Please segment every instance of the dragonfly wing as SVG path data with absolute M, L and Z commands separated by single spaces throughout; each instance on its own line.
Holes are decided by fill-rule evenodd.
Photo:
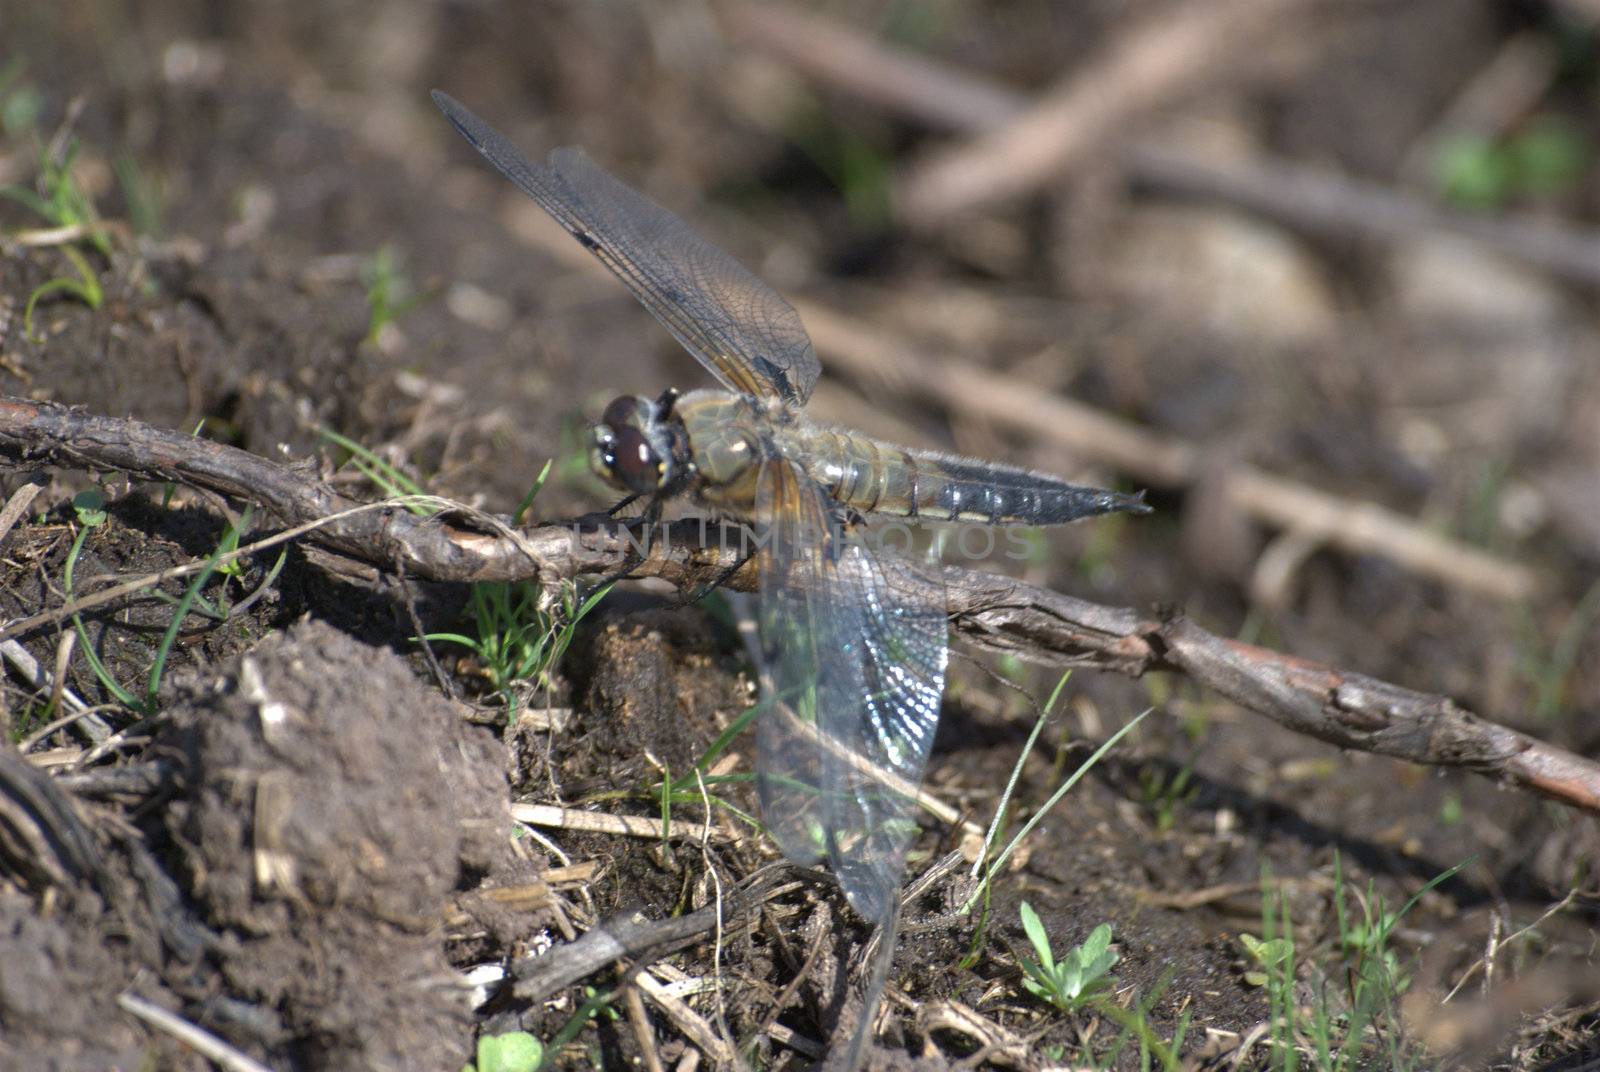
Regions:
M 432 98 L 461 135 L 506 177 L 532 198 L 619 278 L 658 321 L 726 386 L 741 393 L 798 405 L 807 401 L 821 366 L 797 312 L 783 297 L 723 251 L 698 236 L 680 218 L 605 172 L 577 148 L 556 149 L 545 166 L 533 163 L 505 137 L 450 96 L 435 90 Z
M 915 802 L 938 720 L 947 656 L 947 628 L 942 587 L 894 558 L 880 558 L 846 537 L 833 504 L 813 481 L 788 463 L 776 458 L 765 469 L 756 514 L 764 523 L 760 628 L 769 709 L 758 719 L 758 775 L 763 817 L 786 854 L 801 863 L 827 856 L 853 907 L 866 919 L 885 921 L 897 897 L 907 847 L 916 830 Z

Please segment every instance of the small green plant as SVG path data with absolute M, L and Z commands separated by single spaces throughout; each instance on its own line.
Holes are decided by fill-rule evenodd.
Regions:
M 398 258 L 390 246 L 385 245 L 364 262 L 361 272 L 362 279 L 367 289 L 367 302 L 369 310 L 369 325 L 365 340 L 369 343 L 376 342 L 383 330 L 410 312 L 425 298 L 427 294 L 415 292 L 400 267 Z
M 251 511 L 247 506 L 237 523 L 231 522 L 204 569 L 194 575 L 176 605 L 172 619 L 159 644 L 148 678 L 145 696 L 140 707 L 147 715 L 155 712 L 157 695 L 168 657 L 184 621 L 202 589 L 219 567 L 218 562 L 228 549 L 237 548 L 239 533 L 248 526 Z
M 119 704 L 148 715 L 155 713 L 157 696 L 166 665 L 183 623 L 192 610 L 217 620 L 226 620 L 227 614 L 204 599 L 200 593 L 213 575 L 226 567 L 220 561 L 223 556 L 238 548 L 239 534 L 248 526 L 251 511 L 247 507 L 237 522 L 231 522 L 203 568 L 194 574 L 182 595 L 174 599 L 157 593 L 174 607 L 173 616 L 158 645 L 149 671 L 143 696 L 137 696 L 117 682 L 99 657 L 80 615 L 73 614 L 70 620 L 78 636 L 79 646 L 97 679 Z M 97 490 L 78 493 L 73 500 L 74 511 L 80 527 L 69 550 L 63 569 L 63 590 L 68 602 L 72 600 L 76 565 L 88 536 L 92 530 L 105 524 L 108 519 L 104 498 Z M 263 584 L 270 584 L 286 561 L 286 552 L 281 554 Z
M 98 309 L 104 300 L 104 291 L 95 272 L 82 253 L 70 245 L 62 245 L 60 250 L 70 263 L 76 273 L 76 277 L 58 276 L 45 281 L 31 291 L 24 306 L 23 319 L 24 334 L 31 342 L 38 343 L 43 339 L 34 329 L 34 314 L 37 304 L 50 294 L 60 292 L 76 297 L 91 309 Z
M 7 738 L 12 745 L 19 745 L 37 729 L 50 722 L 55 710 L 47 704 L 43 706 L 31 702 L 24 705 L 21 710 L 12 714 L 8 721 L 0 714 L 0 723 L 5 725 Z
M 104 498 L 99 491 L 91 490 L 78 493 L 73 500 L 73 508 L 80 527 L 68 552 L 63 569 L 63 592 L 68 603 L 73 599 L 74 575 L 77 561 L 90 532 L 106 523 L 108 519 Z M 131 709 L 137 709 L 141 706 L 138 698 L 119 684 L 100 659 L 80 615 L 74 614 L 70 620 L 78 637 L 79 646 L 96 677 L 117 702 Z
M 1442 193 L 1454 203 L 1473 208 L 1494 208 L 1514 198 L 1547 196 L 1571 191 L 1582 180 L 1592 153 L 1588 139 L 1581 127 L 1558 115 L 1546 115 L 1535 118 L 1505 138 L 1493 140 L 1476 135 L 1459 136 L 1446 142 L 1437 150 L 1434 166 L 1435 180 Z
M 1337 929 L 1335 951 L 1344 969 L 1330 976 L 1314 971 L 1305 985 L 1312 996 L 1308 1005 L 1300 999 L 1296 946 L 1286 897 L 1273 889 L 1269 873 L 1263 873 L 1263 937 L 1242 942 L 1259 969 L 1246 973 L 1246 981 L 1262 985 L 1268 995 L 1272 1070 L 1296 1072 L 1304 1056 L 1317 1072 L 1350 1072 L 1358 1068 L 1381 1067 L 1399 1070 L 1426 1068 L 1426 1061 L 1402 1033 L 1398 1002 L 1410 983 L 1390 942 L 1396 926 L 1425 893 L 1458 872 L 1465 862 L 1432 878 L 1397 911 L 1389 911 L 1371 885 L 1360 897 L 1360 918 L 1351 911 L 1340 859 L 1335 857 L 1334 904 Z
M 996 852 L 995 847 L 1001 833 L 1011 823 L 1011 799 L 1024 765 L 1070 676 L 1070 670 L 1060 678 L 1043 708 L 1004 789 L 971 874 L 975 880 L 982 873 L 982 880 L 959 911 L 966 913 L 981 905 L 981 910 L 968 952 L 960 962 L 961 967 L 969 968 L 976 963 L 987 931 L 990 902 L 994 876 L 1002 871 L 1006 861 L 1051 809 L 1125 736 L 1141 723 L 1152 709 L 1147 709 L 1122 727 L 1102 744 L 1069 776 L 1062 782 L 1045 802 L 1010 839 L 1003 850 Z M 1066 755 L 1064 745 L 1057 754 Z
M 40 154 L 37 190 L 10 183 L 0 187 L 0 194 L 30 209 L 54 228 L 78 228 L 90 244 L 104 256 L 111 255 L 111 243 L 91 199 L 78 182 L 72 169 L 79 143 L 69 138 L 60 154 L 47 149 Z M 69 242 L 59 246 L 76 275 L 53 277 L 33 289 L 25 303 L 23 317 L 24 334 L 32 341 L 39 341 L 33 322 L 35 308 L 42 299 L 54 293 L 64 293 L 77 298 L 92 309 L 98 309 L 104 300 L 104 292 L 97 274 L 82 252 Z
M 1269 1015 L 1270 1067 L 1281 1072 L 1293 1072 L 1298 1067 L 1299 1053 L 1297 1043 L 1302 1033 L 1296 990 L 1296 954 L 1288 899 L 1272 886 L 1270 871 L 1263 869 L 1262 937 L 1243 943 L 1258 967 L 1246 973 L 1247 981 L 1257 980 L 1267 993 Z M 1330 1027 L 1332 1020 L 1325 1002 L 1313 1015 L 1318 1025 L 1310 1032 L 1315 1036 Z
M 1246 933 L 1239 935 L 1241 944 L 1250 960 L 1256 967 L 1245 971 L 1243 978 L 1247 985 L 1263 988 L 1275 979 L 1274 973 L 1281 973 L 1286 965 L 1292 968 L 1294 950 L 1292 940 L 1282 937 L 1265 939 Z
M 610 591 L 609 583 L 580 598 L 577 585 L 565 581 L 554 595 L 531 582 L 480 582 L 471 587 L 467 613 L 474 626 L 474 633 L 442 632 L 426 634 L 426 641 L 455 644 L 469 649 L 482 664 L 484 676 L 503 699 L 509 713 L 514 713 L 519 703 L 515 685 L 529 680 L 549 689 L 552 671 L 567 651 L 578 625 Z M 399 498 L 426 497 L 423 486 L 361 444 L 329 429 L 320 429 L 323 439 L 348 452 L 353 465 L 388 496 Z M 516 509 L 513 521 L 520 524 L 550 476 L 553 462 L 547 461 Z M 407 509 L 421 517 L 436 513 L 441 507 L 435 501 L 407 502 Z
M 614 1006 L 616 994 L 612 991 L 599 991 L 587 985 L 584 989 L 585 1000 L 544 1048 L 544 1053 L 538 1068 L 542 1070 L 548 1068 L 553 1058 L 582 1031 L 591 1020 L 603 1018 L 614 1022 L 620 1017 Z
M 448 632 L 427 634 L 429 642 L 452 643 L 467 648 L 480 660 L 489 683 L 502 697 L 511 713 L 518 705 L 514 683 L 531 680 L 546 688 L 552 686 L 550 675 L 567 650 L 579 624 L 610 591 L 610 583 L 580 597 L 576 585 L 565 581 L 554 600 L 545 590 L 529 582 L 483 582 L 472 585 L 467 612 L 475 627 L 475 635 Z
M 62 228 L 76 227 L 84 230 L 90 242 L 104 255 L 110 256 L 111 245 L 92 200 L 79 183 L 72 169 L 80 145 L 75 138 L 69 138 L 60 154 L 45 151 L 40 157 L 37 190 L 13 184 L 0 187 L 0 196 L 6 196 L 36 213 L 53 227 Z
M 724 809 L 754 829 L 761 829 L 759 821 L 723 797 L 710 791 L 713 786 L 750 781 L 754 776 L 748 773 L 713 775 L 707 773 L 719 757 L 757 718 L 765 704 L 758 704 L 749 708 L 731 722 L 706 749 L 689 772 L 674 779 L 669 768 L 662 766 L 662 780 L 650 789 L 650 796 L 658 802 L 662 821 L 663 838 L 667 837 L 671 823 L 671 811 L 676 806 L 690 806 L 707 803 Z
M 463 1066 L 463 1072 L 534 1072 L 543 1064 L 545 1053 L 544 1048 L 537 1038 L 528 1033 L 515 1031 L 493 1036 L 480 1037 L 476 1050 L 476 1061 Z
M 1065 1012 L 1072 1011 L 1103 994 L 1113 982 L 1107 974 L 1118 959 L 1118 954 L 1110 948 L 1113 928 L 1103 922 L 1078 946 L 1071 950 L 1058 962 L 1054 958 L 1047 933 L 1036 912 L 1025 900 L 1019 910 L 1023 928 L 1038 959 L 1023 957 L 1021 961 L 1025 974 L 1022 985 L 1032 994 Z
M 1199 786 L 1192 784 L 1193 768 L 1187 764 L 1171 774 L 1163 765 L 1149 764 L 1140 769 L 1139 778 L 1141 802 L 1151 814 L 1157 831 L 1165 834 L 1172 829 L 1180 812 L 1190 804 L 1199 792 Z
M 1150 1022 L 1150 1010 L 1154 1008 L 1168 988 L 1173 973 L 1169 970 L 1151 992 L 1128 1009 L 1113 1001 L 1096 1001 L 1095 1012 L 1120 1026 L 1122 1030 L 1100 1067 L 1119 1067 L 1118 1058 L 1130 1041 L 1137 1042 L 1139 1053 L 1138 1067 L 1147 1070 L 1158 1065 L 1165 1072 L 1180 1072 L 1188 1066 L 1178 1057 L 1191 1020 L 1192 1010 L 1184 1012 L 1179 1018 L 1170 1040 L 1163 1042 Z

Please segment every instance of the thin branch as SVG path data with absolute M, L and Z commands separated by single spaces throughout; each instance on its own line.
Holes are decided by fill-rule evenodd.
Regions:
M 1591 286 L 1600 284 L 1600 231 L 1564 220 L 1557 223 L 1522 214 L 1500 213 L 1493 217 L 1447 209 L 1383 185 L 1258 154 L 1250 159 L 1219 161 L 1184 148 L 1142 140 L 1126 146 L 1127 120 L 1139 102 L 1084 80 L 1085 109 L 1105 109 L 1107 118 L 1094 124 L 1082 155 L 1115 153 L 1133 183 L 1158 192 L 1215 200 L 1315 233 L 1393 243 L 1439 233 L 1460 236 L 1545 271 Z M 808 76 L 898 116 L 938 129 L 969 135 L 1012 129 L 1029 110 L 1029 99 L 1011 89 L 921 55 L 872 40 L 847 26 L 778 3 L 729 5 L 725 15 L 740 41 L 778 58 Z M 1568 0 L 1599 11 L 1600 0 Z M 1064 175 L 1071 161 L 1062 161 L 1058 170 Z
M 1137 677 L 1151 671 L 1177 671 L 1289 729 L 1342 747 L 1434 766 L 1466 769 L 1586 810 L 1600 812 L 1600 764 L 1479 717 L 1448 699 L 1215 636 L 1179 615 L 1151 616 L 1081 600 L 990 574 L 946 566 L 942 572 L 948 612 L 957 634 L 980 648 Z M 684 591 L 722 580 L 736 590 L 753 591 L 756 572 L 747 566 L 725 578 L 739 554 L 694 522 L 674 522 L 641 548 L 617 528 L 546 525 L 515 532 L 496 519 L 465 508 L 425 519 L 392 508 L 351 515 L 352 505 L 303 469 L 282 466 L 230 447 L 120 419 L 92 417 L 51 404 L 0 399 L 0 459 L 16 464 L 65 464 L 165 481 L 177 480 L 254 502 L 282 517 L 300 519 L 313 503 L 335 511 L 339 521 L 305 531 L 302 539 L 383 569 L 400 561 L 412 576 L 439 581 L 527 579 L 543 584 L 630 568 L 634 576 L 661 578 Z
M 1190 153 L 1151 144 L 1139 144 L 1125 157 L 1135 182 L 1153 190 L 1217 200 L 1285 223 L 1302 230 L 1338 238 L 1357 238 L 1394 243 L 1445 232 L 1464 237 L 1540 269 L 1589 286 L 1600 284 L 1600 231 L 1569 221 L 1546 223 L 1515 215 L 1487 216 L 1451 210 L 1380 184 L 1282 160 L 1238 163 L 1201 159 Z
M 270 1068 L 242 1053 L 217 1036 L 154 1004 L 125 991 L 118 996 L 117 1002 L 124 1010 L 178 1040 L 229 1072 L 273 1072 Z
M 683 945 L 701 940 L 719 925 L 719 906 L 714 904 L 685 915 L 652 921 L 638 912 L 607 919 L 577 939 L 511 963 L 515 994 L 526 1001 L 539 1001 L 617 961 L 629 958 L 635 968 L 643 968 Z M 786 864 L 764 866 L 743 882 L 734 892 L 726 909 L 728 919 L 741 919 L 781 891 L 775 879 L 789 870 Z
M 535 826 L 649 839 L 692 840 L 708 837 L 726 841 L 726 836 L 707 825 L 670 819 L 665 825 L 660 819 L 580 810 L 539 804 L 518 803 L 511 805 L 512 819 Z
M 914 166 L 896 186 L 896 205 L 904 222 L 916 227 L 935 227 L 989 203 L 1031 192 L 1052 183 L 1163 104 L 1186 95 L 1240 67 L 1240 57 L 1259 47 L 1262 37 L 1291 18 L 1305 18 L 1313 0 L 1191 0 L 1176 7 L 1166 5 L 1126 31 L 1012 119 Z
M 652 1000 L 683 1034 L 719 1066 L 731 1064 L 737 1060 L 737 1051 L 734 1045 L 718 1034 L 709 1023 L 645 970 L 640 969 L 630 977 L 630 982 Z

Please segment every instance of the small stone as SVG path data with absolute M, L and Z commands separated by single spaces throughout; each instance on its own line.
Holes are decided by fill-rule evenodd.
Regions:
M 1475 326 L 1494 325 L 1501 328 L 1526 330 L 1531 327 L 1566 323 L 1573 313 L 1565 293 L 1537 271 L 1490 254 L 1482 245 L 1451 237 L 1441 236 L 1399 244 L 1393 253 L 1389 267 L 1394 298 L 1401 312 L 1418 319 Z
M 1200 322 L 1198 326 L 1228 336 L 1285 344 L 1332 336 L 1336 327 L 1336 305 L 1330 289 L 1314 259 L 1287 233 L 1265 223 L 1222 210 L 1181 206 L 1148 206 L 1133 211 L 1122 230 L 1123 238 L 1105 269 L 1113 284 L 1130 296 Z

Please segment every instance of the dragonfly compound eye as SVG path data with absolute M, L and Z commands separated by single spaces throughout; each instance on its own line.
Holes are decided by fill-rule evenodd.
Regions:
M 601 417 L 601 423 L 615 430 L 641 423 L 649 418 L 650 406 L 646 400 L 633 396 L 624 395 L 613 399 L 606 407 Z
M 607 461 L 616 478 L 631 491 L 642 493 L 653 491 L 659 487 L 665 475 L 665 465 L 640 429 L 630 426 L 615 429 Z

